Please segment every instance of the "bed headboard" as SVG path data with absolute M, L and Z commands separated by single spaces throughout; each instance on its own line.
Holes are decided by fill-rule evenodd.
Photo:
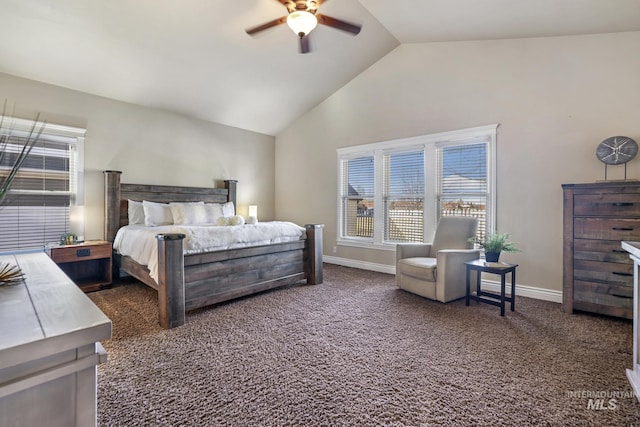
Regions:
M 105 239 L 112 243 L 119 228 L 128 224 L 128 200 L 144 201 L 144 200 L 162 203 L 177 202 L 191 202 L 202 201 L 206 203 L 224 203 L 230 201 L 236 205 L 236 192 L 237 180 L 224 180 L 225 188 L 184 187 L 159 185 L 129 184 L 120 183 L 121 171 L 109 171 L 104 171 L 105 193 L 105 221 L 104 225 Z

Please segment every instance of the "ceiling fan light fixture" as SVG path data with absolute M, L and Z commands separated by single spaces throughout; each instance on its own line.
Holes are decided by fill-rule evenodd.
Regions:
M 316 27 L 318 22 L 316 16 L 312 13 L 305 11 L 294 11 L 288 15 L 287 20 L 287 24 L 293 31 L 297 35 L 302 38 L 307 35 Z

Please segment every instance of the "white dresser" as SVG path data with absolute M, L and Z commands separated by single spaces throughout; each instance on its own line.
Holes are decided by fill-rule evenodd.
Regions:
M 634 263 L 634 268 L 633 319 L 633 354 L 632 369 L 627 369 L 627 376 L 632 386 L 635 395 L 640 401 L 640 278 L 639 274 L 640 256 L 640 242 L 631 242 L 623 241 L 622 246 L 629 254 Z
M 24 282 L 17 285 L 0 287 L 0 425 L 4 427 L 17 426 L 96 426 L 97 379 L 97 365 L 106 361 L 107 356 L 99 341 L 111 338 L 111 322 L 100 310 L 60 269 L 44 252 L 0 256 L 0 262 L 17 263 L 25 274 Z

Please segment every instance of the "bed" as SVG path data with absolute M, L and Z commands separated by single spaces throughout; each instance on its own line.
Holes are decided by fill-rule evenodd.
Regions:
M 134 277 L 158 291 L 159 321 L 162 327 L 169 329 L 183 325 L 188 311 L 275 288 L 303 282 L 313 285 L 322 283 L 322 224 L 306 224 L 301 237 L 294 240 L 225 249 L 203 250 L 192 253 L 185 252 L 182 244 L 187 234 L 180 232 L 166 232 L 164 228 L 156 235 L 157 270 L 153 275 L 148 266 L 114 250 L 114 268 Z M 235 206 L 237 182 L 233 180 L 224 180 L 224 188 L 205 188 L 121 183 L 121 171 L 104 171 L 105 191 L 105 239 L 113 244 L 120 228 L 129 224 L 129 200 L 160 203 L 181 202 L 203 202 L 209 204 L 223 204 L 231 201 Z

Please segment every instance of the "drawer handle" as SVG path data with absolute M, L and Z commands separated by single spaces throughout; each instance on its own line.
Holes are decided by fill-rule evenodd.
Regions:
M 633 276 L 633 273 L 619 272 L 612 272 L 612 274 L 622 276 Z
M 89 248 L 83 248 L 81 249 L 77 249 L 76 253 L 77 257 L 83 257 L 90 256 L 91 254 L 91 252 Z
M 612 229 L 616 231 L 632 231 L 635 229 L 631 227 L 613 227 Z
M 627 253 L 627 251 L 622 249 L 613 249 L 612 252 L 617 253 Z
M 611 293 L 611 295 L 616 297 L 628 299 L 633 299 L 633 296 L 623 295 L 615 293 Z
M 621 207 L 629 206 L 633 206 L 634 204 L 635 203 L 627 202 L 616 202 L 611 204 L 614 206 Z

